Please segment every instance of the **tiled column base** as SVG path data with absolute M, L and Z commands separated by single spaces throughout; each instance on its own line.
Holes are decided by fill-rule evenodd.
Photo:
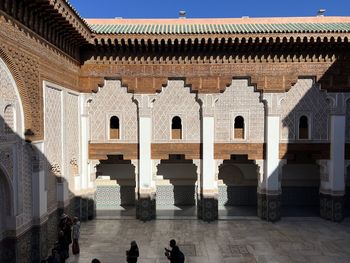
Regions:
M 214 221 L 218 219 L 218 202 L 217 198 L 211 197 L 210 198 L 206 197 L 201 197 L 201 198 L 197 200 L 197 215 L 198 219 L 202 219 L 203 221 L 210 222 Z
M 74 202 L 74 216 L 77 216 L 81 221 L 85 221 L 94 219 L 96 215 L 95 201 L 93 197 L 85 196 L 83 197 L 75 197 Z
M 6 238 L 0 242 L 0 263 L 33 262 L 39 262 L 47 257 L 48 250 L 47 237 L 47 223 L 45 223 L 40 226 L 35 226 L 26 232 L 17 237 Z
M 146 196 L 140 197 L 140 195 L 137 201 L 136 212 L 136 218 L 142 221 L 147 221 L 154 220 L 156 217 L 156 201 L 155 197 L 151 196 Z
M 257 202 L 258 204 L 257 209 L 258 209 L 257 213 L 260 218 L 267 221 L 274 222 L 280 220 L 281 216 L 281 195 L 270 195 L 259 193 L 258 194 L 258 198 Z
M 336 222 L 341 222 L 344 218 L 344 196 L 333 196 L 329 194 L 326 194 L 320 193 L 320 214 L 321 218 L 322 218 Z

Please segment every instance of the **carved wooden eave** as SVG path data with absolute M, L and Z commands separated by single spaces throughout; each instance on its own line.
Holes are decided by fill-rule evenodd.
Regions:
M 349 33 L 331 33 L 291 33 L 245 34 L 212 34 L 192 35 L 186 34 L 182 35 L 180 34 L 168 36 L 169 35 L 150 35 L 142 34 L 138 35 L 132 34 L 123 34 L 119 35 L 109 34 L 94 34 L 93 45 L 107 45 L 128 47 L 137 46 L 157 46 L 161 47 L 167 45 L 219 45 L 246 44 L 272 44 L 289 43 L 293 44 L 306 43 L 349 43 Z
M 0 2 L 0 14 L 3 14 L 9 18 L 13 19 L 39 35 L 66 53 L 76 58 L 79 58 L 79 47 L 83 44 L 89 42 L 91 37 L 91 30 L 87 24 L 79 15 L 71 5 L 65 0 L 4 0 Z

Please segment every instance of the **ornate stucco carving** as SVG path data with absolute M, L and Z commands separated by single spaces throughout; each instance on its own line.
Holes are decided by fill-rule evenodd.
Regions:
M 116 116 L 119 118 L 120 128 L 120 138 L 119 142 L 137 142 L 138 127 L 137 122 L 137 106 L 133 101 L 133 94 L 127 92 L 127 88 L 121 86 L 121 82 L 118 80 L 106 80 L 105 85 L 97 93 L 93 95 L 89 108 L 91 142 L 109 142 L 109 121 L 112 116 Z
M 221 94 L 219 95 L 218 100 L 215 105 L 215 142 L 230 142 L 234 140 L 233 134 L 234 118 L 241 115 L 244 119 L 246 134 L 245 142 L 264 142 L 264 104 L 260 100 L 260 93 L 254 91 L 254 87 L 248 85 L 248 80 L 233 80 L 231 85 Z
M 185 86 L 184 80 L 169 80 L 168 84 L 156 98 L 154 103 L 152 113 L 153 125 L 153 142 L 174 142 L 171 138 L 171 122 L 173 117 L 177 116 L 181 117 L 183 138 L 181 141 L 194 142 L 200 142 L 200 108 L 199 104 L 196 100 L 196 94 L 190 92 L 190 88 Z

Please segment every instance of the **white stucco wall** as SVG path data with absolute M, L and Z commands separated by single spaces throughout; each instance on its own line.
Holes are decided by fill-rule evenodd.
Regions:
M 171 121 L 174 116 L 180 116 L 182 123 L 182 137 L 181 141 L 192 142 L 200 142 L 200 117 L 199 113 L 200 107 L 196 99 L 195 93 L 190 93 L 190 88 L 184 86 L 184 80 L 169 80 L 167 86 L 163 88 L 161 93 L 156 96 L 152 111 L 153 129 L 153 133 L 152 142 L 174 142 L 180 140 L 171 140 Z
M 90 139 L 92 143 L 121 142 L 128 142 L 137 143 L 138 140 L 137 107 L 136 103 L 132 101 L 133 94 L 127 92 L 127 88 L 121 86 L 121 82 L 118 80 L 106 80 L 104 86 L 95 94 L 91 96 L 92 100 L 88 110 L 90 122 Z M 113 115 L 119 117 L 120 131 L 120 140 L 109 140 L 109 131 L 110 119 Z
M 286 141 L 293 141 L 298 139 L 299 118 L 304 114 L 308 119 L 310 139 L 315 140 L 328 140 L 329 127 L 328 122 L 330 111 L 329 103 L 327 103 L 326 92 L 319 89 L 318 85 L 314 84 L 313 79 L 299 79 L 295 85 L 291 87 L 289 91 L 285 93 L 280 105 L 281 126 L 281 140 Z
M 240 142 L 244 141 L 252 143 L 257 142 L 264 142 L 264 106 L 262 102 L 260 102 L 260 93 L 254 91 L 254 87 L 248 85 L 248 80 L 244 79 L 234 79 L 229 87 L 221 94 L 219 96 L 218 100 L 215 105 L 215 142 L 230 142 L 235 141 Z M 233 139 L 234 127 L 234 120 L 237 116 L 241 116 L 244 118 L 245 126 L 245 139 Z

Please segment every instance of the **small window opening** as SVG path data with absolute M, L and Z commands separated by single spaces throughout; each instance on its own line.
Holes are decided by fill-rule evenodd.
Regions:
M 308 120 L 306 116 L 301 116 L 299 122 L 299 139 L 308 139 L 309 137 Z
M 110 139 L 119 139 L 120 137 L 120 131 L 119 118 L 115 116 L 112 116 L 110 120 Z
M 172 139 L 182 139 L 182 125 L 181 118 L 177 116 L 174 116 L 172 120 Z
M 242 116 L 238 116 L 235 118 L 234 125 L 234 138 L 237 139 L 244 139 L 244 120 Z

